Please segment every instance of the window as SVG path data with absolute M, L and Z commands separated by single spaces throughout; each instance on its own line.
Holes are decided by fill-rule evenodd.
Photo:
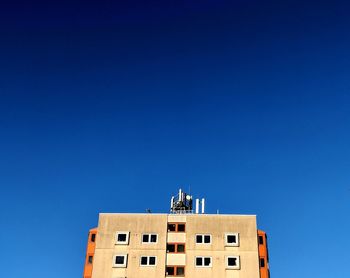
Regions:
M 260 267 L 263 267 L 261 268 L 265 267 L 265 262 L 264 258 L 260 258 Z
M 176 276 L 184 276 L 185 274 L 185 268 L 183 267 L 177 267 L 176 270 Z
M 206 235 L 202 234 L 197 234 L 196 237 L 196 243 L 199 244 L 210 244 L 211 242 L 211 235 L 207 234 Z
M 158 235 L 156 234 L 143 234 L 142 237 L 142 243 L 157 243 L 157 241 Z
M 263 236 L 259 235 L 258 237 L 258 241 L 260 245 L 263 245 L 264 243 Z
M 122 231 L 118 231 L 117 233 L 116 231 L 116 243 L 114 244 L 123 245 L 128 245 L 129 243 L 129 232 Z
M 91 264 L 93 263 L 93 256 L 88 256 L 88 263 Z
M 185 224 L 178 224 L 178 230 L 176 231 L 181 232 L 185 232 Z
M 170 243 L 168 244 L 167 245 L 167 253 L 184 253 L 185 251 L 185 244 L 181 243 Z
M 184 253 L 185 251 L 185 244 L 177 244 L 176 248 L 177 246 L 177 251 L 176 249 L 177 253 Z
M 185 267 L 183 266 L 167 266 L 166 269 L 166 276 L 185 276 Z
M 167 265 L 166 270 L 166 275 L 169 276 L 174 276 L 175 272 L 175 267 L 168 267 Z
M 127 256 L 126 254 L 122 254 L 120 255 L 115 255 L 113 259 L 113 267 L 117 267 L 124 268 L 127 266 Z
M 226 259 L 226 268 L 229 269 L 240 269 L 240 257 L 238 256 L 227 256 Z
M 185 232 L 185 223 L 168 223 L 168 232 Z
M 225 245 L 228 246 L 239 246 L 239 234 L 237 233 L 226 233 L 225 236 Z
M 167 244 L 167 253 L 176 253 L 176 244 Z
M 140 261 L 140 265 L 143 266 L 155 266 L 156 264 L 156 257 L 154 256 L 141 256 Z
M 212 261 L 211 257 L 196 257 L 195 260 L 195 265 L 198 267 L 211 267 L 212 265 Z
M 168 225 L 168 231 L 171 232 L 176 232 L 176 224 L 171 224 L 173 223 L 169 224 Z
M 91 242 L 95 242 L 96 236 L 96 234 L 91 234 L 90 240 Z

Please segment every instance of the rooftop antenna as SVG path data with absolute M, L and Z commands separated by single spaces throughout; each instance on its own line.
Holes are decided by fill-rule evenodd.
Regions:
M 193 196 L 184 192 L 180 187 L 178 194 L 174 196 L 171 197 L 170 208 L 170 212 L 173 213 L 177 214 L 186 213 L 193 213 Z M 199 198 L 195 199 L 195 213 L 198 214 L 200 213 L 203 214 L 205 213 L 205 200 L 204 198 L 200 199 Z M 189 189 L 190 191 L 190 186 Z
M 197 198 L 196 201 L 195 213 L 198 214 L 200 213 L 203 214 L 205 213 L 205 200 L 204 198 L 200 199 Z
M 201 212 L 203 215 L 205 212 L 205 200 L 203 197 L 201 203 L 202 207 Z
M 181 188 L 179 189 L 179 193 L 171 198 L 171 205 L 170 209 L 171 213 L 192 213 L 192 202 L 193 198 L 191 195 L 184 192 L 183 192 Z

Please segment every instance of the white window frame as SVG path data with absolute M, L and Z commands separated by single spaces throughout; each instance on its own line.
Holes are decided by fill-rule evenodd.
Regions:
M 144 244 L 157 244 L 158 242 L 158 234 L 154 233 L 143 233 L 141 236 L 141 243 Z M 149 240 L 148 242 L 144 242 L 143 239 L 143 237 L 144 235 L 148 235 L 149 236 Z M 156 241 L 154 242 L 149 241 L 151 240 L 151 236 L 154 235 L 156 236 Z
M 225 246 L 229 246 L 238 247 L 240 243 L 239 234 L 240 233 L 235 232 L 237 233 L 225 233 Z M 236 238 L 236 242 L 234 243 L 229 243 L 228 240 L 228 236 L 235 236 Z
M 126 254 L 117 254 L 113 256 L 113 267 L 116 268 L 125 268 L 127 267 L 128 255 Z M 116 257 L 120 257 L 118 256 L 123 257 L 124 257 L 124 263 L 122 264 L 116 264 Z
M 201 244 L 207 245 L 212 244 L 212 235 L 210 234 L 196 234 L 195 237 L 195 243 L 198 244 L 203 245 Z M 210 237 L 210 241 L 209 243 L 205 243 L 204 240 L 205 236 L 209 236 Z M 197 240 L 197 236 L 201 236 L 202 238 L 202 243 L 198 243 Z
M 155 267 L 157 264 L 157 256 L 144 256 L 140 256 L 140 266 L 143 267 Z M 155 263 L 156 264 L 152 265 L 149 264 L 150 260 L 151 257 L 154 257 L 155 259 Z M 147 259 L 147 264 L 145 265 L 141 263 L 143 257 L 146 257 Z
M 226 269 L 240 269 L 240 256 L 232 255 L 228 256 L 226 256 L 225 259 Z M 228 262 L 229 258 L 233 258 L 236 259 L 237 265 L 235 266 L 229 266 Z
M 129 238 L 130 232 L 128 231 L 117 231 L 115 234 L 115 244 L 118 245 L 128 245 L 129 243 Z M 121 234 L 125 234 L 126 236 L 126 241 L 118 241 L 118 235 L 120 235 Z
M 211 268 L 212 266 L 212 257 L 208 256 L 196 256 L 195 259 L 195 267 L 204 268 Z M 205 263 L 204 262 L 206 258 L 210 258 L 210 264 L 208 266 L 203 264 Z M 197 258 L 202 258 L 202 261 L 203 265 L 197 265 Z

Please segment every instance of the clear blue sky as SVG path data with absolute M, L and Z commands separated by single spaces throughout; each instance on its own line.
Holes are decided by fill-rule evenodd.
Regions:
M 156 212 L 168 212 L 170 196 L 180 187 L 189 188 L 195 196 L 206 197 L 208 212 L 257 214 L 259 227 L 268 231 L 272 278 L 349 277 L 350 135 L 350 4 L 339 1 L 236 1 L 212 0 L 192 1 L 98 1 L 62 1 L 10 1 L 2 5 L 0 12 L 0 211 L 1 277 L 74 278 L 82 275 L 88 229 L 97 225 L 98 212 L 144 212 L 147 207 Z

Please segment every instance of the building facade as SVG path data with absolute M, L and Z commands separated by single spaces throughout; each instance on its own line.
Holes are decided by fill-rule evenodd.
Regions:
M 204 278 L 269 278 L 268 254 L 266 233 L 257 229 L 256 216 L 252 215 L 236 215 L 204 214 L 204 208 L 201 214 L 197 213 L 145 214 L 100 213 L 98 227 L 89 231 L 84 273 L 83 278 L 150 278 L 173 277 Z

